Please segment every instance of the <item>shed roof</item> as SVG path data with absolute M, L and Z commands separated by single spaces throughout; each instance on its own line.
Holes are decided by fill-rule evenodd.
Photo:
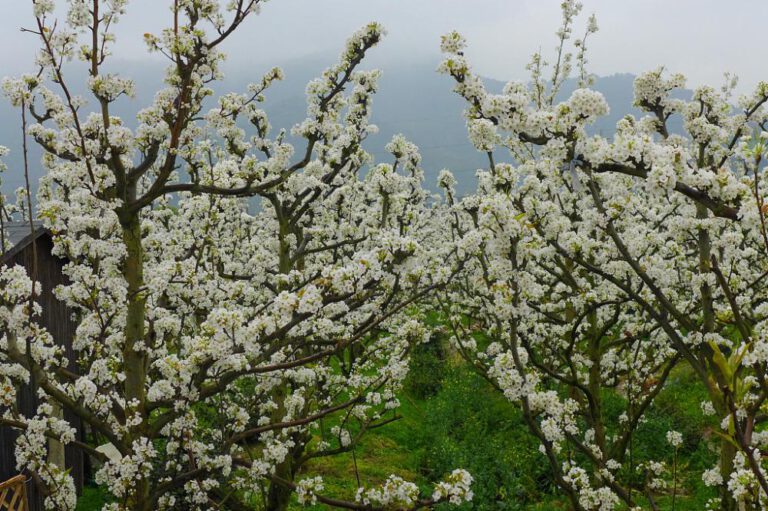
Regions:
M 0 254 L 0 264 L 4 263 L 8 260 L 12 258 L 36 239 L 43 235 L 49 235 L 48 230 L 43 227 L 42 222 L 37 220 L 32 222 L 32 227 L 28 221 L 10 222 L 4 224 L 5 230 L 4 234 L 6 243 L 12 247 L 5 252 Z
M 6 233 L 6 240 L 10 242 L 10 244 L 15 245 L 19 244 L 20 241 L 32 232 L 28 221 L 20 221 L 16 222 L 11 222 L 5 223 Z M 33 224 L 35 230 L 42 228 L 42 222 L 36 219 Z

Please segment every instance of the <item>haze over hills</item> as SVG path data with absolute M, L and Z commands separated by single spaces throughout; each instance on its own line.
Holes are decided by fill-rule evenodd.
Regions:
M 373 105 L 372 122 L 380 128 L 379 133 L 369 137 L 365 145 L 377 162 L 389 160 L 384 147 L 395 134 L 400 133 L 419 146 L 423 159 L 427 187 L 434 189 L 437 175 L 441 168 L 450 168 L 457 177 L 459 194 L 468 193 L 475 187 L 475 170 L 486 165 L 486 157 L 475 150 L 467 140 L 465 122 L 462 116 L 464 103 L 452 90 L 452 80 L 435 72 L 437 61 L 415 61 L 382 66 L 383 73 Z M 304 92 L 307 82 L 321 73 L 335 58 L 330 55 L 318 55 L 286 63 L 283 67 L 286 77 L 284 81 L 275 83 L 266 93 L 266 100 L 262 107 L 269 115 L 273 133 L 282 128 L 288 130 L 305 117 L 306 104 Z M 134 113 L 151 102 L 154 93 L 162 84 L 164 66 L 160 63 L 121 62 L 119 66 L 120 75 L 133 77 L 137 85 L 136 98 L 119 100 L 112 112 L 123 117 L 129 127 L 135 124 Z M 632 87 L 634 76 L 628 73 L 597 78 L 594 88 L 604 94 L 611 108 L 610 115 L 600 119 L 590 130 L 610 136 L 618 119 L 629 113 L 641 115 L 632 105 Z M 13 151 L 6 159 L 10 169 L 2 176 L 4 193 L 10 194 L 23 183 L 20 124 L 20 114 L 4 101 L 0 102 L 0 143 Z M 267 68 L 230 70 L 224 81 L 217 86 L 217 92 L 243 91 L 249 82 L 258 80 Z M 40 176 L 39 151 L 33 150 L 30 157 L 32 182 L 36 183 Z M 489 91 L 500 92 L 504 85 L 501 81 L 486 79 L 486 86 Z M 568 81 L 560 93 L 561 99 L 567 98 L 576 86 L 575 81 Z M 86 76 L 81 73 L 70 72 L 68 76 Z M 300 141 L 291 140 L 300 151 Z

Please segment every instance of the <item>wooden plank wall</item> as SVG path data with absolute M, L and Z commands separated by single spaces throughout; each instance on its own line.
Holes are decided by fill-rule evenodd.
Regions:
M 41 284 L 40 302 L 42 307 L 41 324 L 45 326 L 59 345 L 64 346 L 70 363 L 70 369 L 77 371 L 75 354 L 72 345 L 76 324 L 72 317 L 72 311 L 64 304 L 55 298 L 53 291 L 55 287 L 66 282 L 62 269 L 65 262 L 52 255 L 53 244 L 49 235 L 45 234 L 36 239 L 38 260 L 37 271 L 37 279 Z M 8 428 L 0 427 L 0 482 L 17 474 L 14 452 L 14 441 L 16 433 Z M 79 450 L 68 445 L 65 449 L 65 463 L 70 470 L 79 493 L 82 488 L 89 470 L 87 457 Z M 33 415 L 38 402 L 36 393 L 31 386 L 26 386 L 19 391 L 19 407 L 26 414 Z M 18 253 L 8 262 L 9 266 L 18 265 L 25 267 L 31 276 L 34 250 L 30 244 Z M 30 511 L 43 511 L 42 499 L 31 482 L 28 483 Z M 70 413 L 65 411 L 65 418 L 78 429 L 78 436 L 84 440 L 84 429 L 80 420 Z

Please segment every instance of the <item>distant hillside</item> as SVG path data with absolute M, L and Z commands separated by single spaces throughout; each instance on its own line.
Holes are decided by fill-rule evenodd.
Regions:
M 384 66 L 379 92 L 374 99 L 372 121 L 379 126 L 380 132 L 367 140 L 367 148 L 378 161 L 386 161 L 385 146 L 394 134 L 402 133 L 420 147 L 428 187 L 434 188 L 437 174 L 441 168 L 449 168 L 457 175 L 459 193 L 466 193 L 474 188 L 476 169 L 486 164 L 484 156 L 476 151 L 467 140 L 463 115 L 464 103 L 452 91 L 453 84 L 450 79 L 435 72 L 436 62 L 412 62 L 412 63 Z M 269 115 L 273 129 L 290 128 L 305 117 L 304 90 L 307 82 L 318 74 L 333 60 L 332 56 L 315 57 L 290 62 L 283 66 L 287 79 L 274 85 L 267 93 L 264 108 Z M 118 67 L 121 74 L 135 78 L 137 85 L 137 97 L 132 100 L 121 100 L 114 110 L 116 114 L 124 116 L 129 126 L 133 124 L 131 118 L 137 110 L 150 103 L 155 90 L 161 85 L 163 66 L 158 63 L 144 63 L 124 62 Z M 593 132 L 609 135 L 619 119 L 628 113 L 639 114 L 631 105 L 633 76 L 629 73 L 597 78 L 595 88 L 603 93 L 611 107 L 611 112 L 593 127 Z M 6 160 L 11 168 L 4 177 L 4 192 L 9 193 L 24 182 L 21 173 L 21 139 L 19 131 L 19 114 L 3 101 L 0 105 L 0 145 L 11 147 L 12 153 Z M 221 91 L 242 91 L 250 81 L 256 81 L 266 69 L 235 69 L 217 89 Z M 32 156 L 33 182 L 40 177 L 39 152 L 35 151 Z M 485 84 L 490 91 L 500 92 L 504 83 L 488 79 Z M 559 96 L 567 97 L 575 87 L 575 82 L 568 82 Z

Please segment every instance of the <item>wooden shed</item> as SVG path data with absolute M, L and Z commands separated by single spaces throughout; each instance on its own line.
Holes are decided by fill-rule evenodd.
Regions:
M 76 324 L 71 310 L 62 302 L 56 299 L 53 292 L 58 285 L 67 283 L 63 270 L 66 261 L 52 255 L 53 241 L 50 233 L 37 222 L 32 226 L 27 222 L 5 224 L 3 240 L 10 248 L 0 255 L 0 265 L 14 266 L 21 265 L 31 276 L 34 263 L 34 253 L 37 253 L 37 279 L 41 285 L 40 294 L 38 299 L 42 307 L 41 324 L 48 329 L 56 342 L 65 348 L 71 369 L 76 371 L 76 360 L 72 345 Z M 17 474 L 16 464 L 14 452 L 16 433 L 12 428 L 0 426 L 0 482 Z M 74 478 L 78 492 L 82 489 L 88 470 L 88 459 L 82 452 L 71 445 L 64 448 L 65 464 Z M 18 391 L 18 407 L 26 415 L 33 415 L 38 403 L 36 392 L 31 383 Z M 43 511 L 42 499 L 31 477 L 28 488 L 30 511 Z M 65 418 L 78 429 L 78 435 L 83 439 L 85 432 L 81 422 L 77 417 L 65 412 Z

